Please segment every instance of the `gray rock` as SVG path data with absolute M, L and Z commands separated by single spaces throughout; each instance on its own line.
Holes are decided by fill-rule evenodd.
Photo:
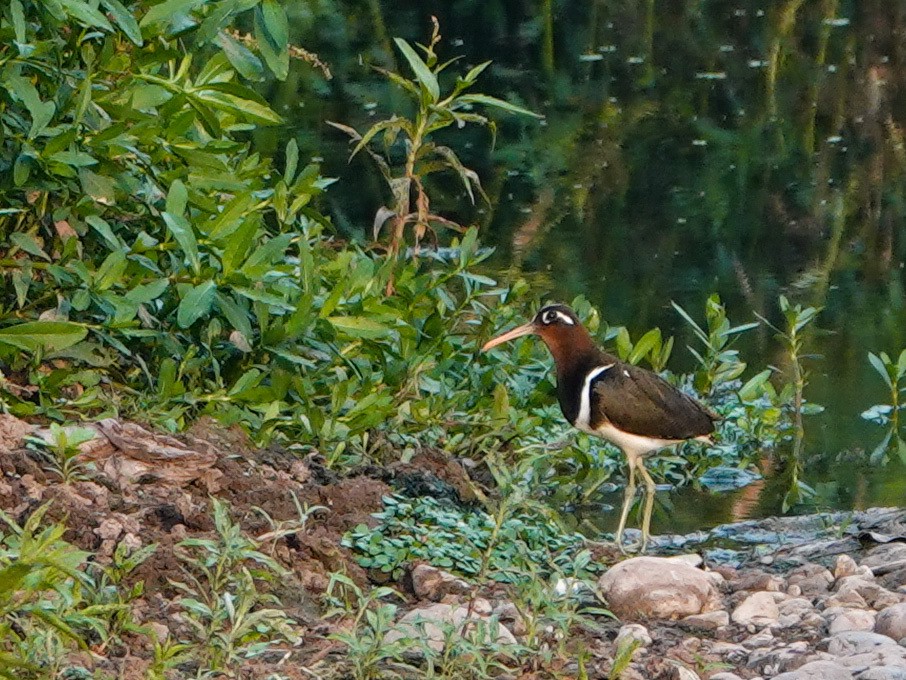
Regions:
M 618 649 L 626 639 L 638 641 L 643 648 L 652 644 L 652 639 L 647 629 L 643 626 L 639 624 L 625 624 L 620 629 L 615 640 L 615 644 Z
M 690 629 L 705 630 L 712 631 L 724 626 L 729 625 L 730 619 L 729 614 L 723 610 L 716 611 L 688 616 L 680 620 L 680 625 L 685 628 Z
M 861 575 L 846 576 L 839 580 L 836 587 L 838 596 L 854 592 L 859 594 L 869 604 L 876 609 L 881 609 L 901 602 L 900 596 L 884 588 L 874 580 Z
M 769 592 L 763 591 L 754 593 L 748 597 L 733 610 L 731 617 L 733 622 L 742 625 L 752 624 L 758 626 L 766 626 L 778 621 L 780 613 L 773 594 Z
M 873 668 L 891 665 L 895 666 L 906 667 L 906 650 L 897 646 L 892 646 L 888 647 L 881 647 L 875 651 L 841 657 L 836 659 L 840 664 L 845 666 L 851 670 L 854 674 L 859 674 Z
M 405 638 L 421 639 L 431 649 L 439 652 L 443 651 L 448 632 L 452 627 L 460 634 L 464 628 L 463 623 L 470 619 L 491 627 L 488 634 L 494 636 L 497 644 L 516 644 L 516 639 L 506 627 L 492 619 L 486 619 L 474 611 L 470 612 L 468 607 L 439 603 L 409 611 L 391 630 L 386 633 L 383 640 L 384 644 L 390 644 Z
M 730 672 L 721 672 L 710 676 L 710 680 L 744 680 L 739 676 Z
M 600 577 L 599 586 L 612 612 L 622 618 L 642 618 L 675 619 L 716 609 L 720 599 L 716 587 L 704 572 L 680 561 L 656 557 L 635 557 L 617 564 Z
M 744 571 L 737 574 L 730 581 L 730 586 L 731 590 L 736 591 L 744 590 L 749 591 L 774 591 L 778 592 L 784 590 L 786 583 L 782 577 L 755 570 L 753 571 Z
M 856 575 L 858 568 L 858 566 L 853 558 L 848 555 L 843 554 L 838 556 L 835 565 L 833 574 L 836 580 L 848 576 Z
M 806 564 L 791 571 L 787 578 L 788 585 L 798 585 L 803 595 L 816 595 L 827 592 L 834 580 L 833 576 L 827 569 L 820 565 L 816 564 Z
M 791 672 L 787 672 L 774 676 L 773 680 L 852 680 L 853 676 L 851 672 L 846 668 L 835 662 L 822 660 L 808 663 Z
M 741 643 L 746 649 L 761 649 L 773 646 L 775 639 L 773 633 L 768 629 L 764 630 L 745 639 Z
M 441 569 L 425 564 L 418 564 L 412 570 L 411 575 L 414 593 L 420 598 L 437 602 L 447 595 L 463 595 L 470 592 L 471 586 L 464 580 Z
M 874 629 L 874 632 L 887 636 L 895 640 L 901 640 L 906 638 L 906 603 L 900 603 L 885 608 L 878 613 Z
M 755 650 L 750 656 L 747 663 L 747 668 L 759 670 L 769 677 L 782 672 L 794 670 L 804 664 L 811 650 L 808 642 L 800 641 L 773 649 Z
M 832 636 L 828 643 L 828 652 L 838 657 L 845 656 L 850 656 L 872 652 L 884 647 L 897 647 L 897 643 L 889 637 L 872 632 L 862 631 L 847 631 Z
M 872 631 L 875 627 L 875 613 L 871 611 L 862 609 L 843 609 L 841 612 L 832 618 L 829 628 L 830 635 L 850 631 Z
M 857 676 L 856 680 L 906 680 L 906 666 L 901 665 L 897 666 L 881 666 L 869 669 L 861 673 Z
M 682 554 L 669 557 L 667 559 L 685 563 L 692 567 L 700 567 L 703 563 L 703 559 L 701 555 L 694 553 L 689 553 L 687 554 Z

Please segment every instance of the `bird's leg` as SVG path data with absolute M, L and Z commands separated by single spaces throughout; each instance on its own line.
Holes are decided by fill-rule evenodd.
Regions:
M 646 492 L 646 498 L 643 515 L 641 546 L 640 551 L 644 553 L 650 536 L 650 524 L 656 490 L 656 486 L 654 481 L 644 464 L 644 458 L 640 456 L 636 461 L 638 466 L 639 472 L 644 481 Z
M 624 502 L 617 531 L 615 535 L 615 541 L 621 552 L 625 552 L 622 541 L 623 532 L 628 515 L 635 493 L 635 460 L 629 459 L 629 477 L 627 486 L 625 492 Z

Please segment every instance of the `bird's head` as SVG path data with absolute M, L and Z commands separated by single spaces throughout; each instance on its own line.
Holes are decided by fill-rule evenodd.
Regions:
M 530 322 L 503 333 L 491 339 L 482 347 L 482 351 L 487 351 L 505 342 L 527 335 L 538 335 L 557 357 L 560 348 L 565 348 L 571 345 L 584 345 L 589 336 L 576 315 L 568 306 L 558 304 L 544 306 Z

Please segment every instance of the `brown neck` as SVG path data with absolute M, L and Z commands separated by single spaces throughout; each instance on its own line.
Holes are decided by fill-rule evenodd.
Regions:
M 539 334 L 553 356 L 557 368 L 558 380 L 577 371 L 587 370 L 588 365 L 596 363 L 600 357 L 601 352 L 586 329 L 580 325 L 566 327 L 560 326 L 553 332 L 544 328 Z

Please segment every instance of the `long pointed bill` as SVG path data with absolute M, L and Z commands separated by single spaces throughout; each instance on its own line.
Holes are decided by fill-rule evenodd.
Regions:
M 536 327 L 531 323 L 527 323 L 495 337 L 488 341 L 480 350 L 487 351 L 501 344 L 519 337 L 536 333 Z

